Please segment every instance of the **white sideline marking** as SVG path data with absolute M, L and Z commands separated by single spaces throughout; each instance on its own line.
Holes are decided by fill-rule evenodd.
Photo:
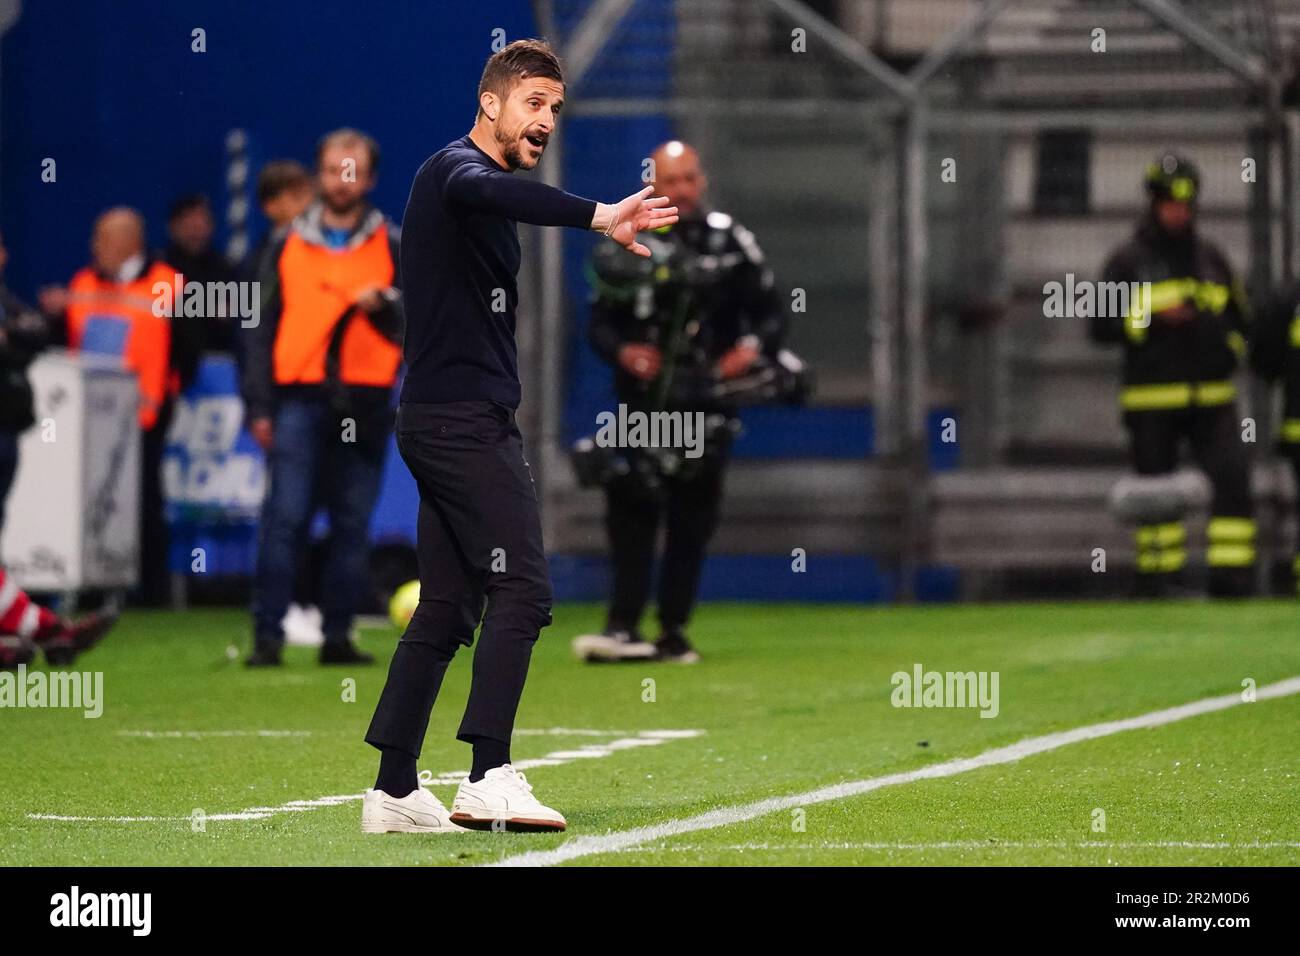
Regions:
M 163 731 L 137 730 L 122 730 L 117 732 L 117 736 L 154 739 L 159 738 L 174 739 L 179 738 L 190 739 L 252 737 L 274 738 L 289 737 L 307 737 L 312 735 L 312 731 L 302 730 L 232 730 L 210 731 L 183 731 L 179 730 Z
M 156 731 L 152 730 L 122 730 L 117 732 L 117 736 L 147 738 L 182 738 L 191 739 L 249 737 L 302 737 L 311 736 L 313 732 L 306 730 L 231 730 L 209 731 L 175 730 Z M 613 730 L 581 729 L 556 727 L 550 728 L 517 729 L 513 732 L 515 736 L 617 737 L 629 735 L 629 731 Z M 646 737 L 694 736 L 696 731 L 645 731 Z
M 1195 842 L 1187 841 L 1117 842 L 1095 841 L 1030 841 L 968 840 L 964 841 L 943 841 L 924 843 L 902 843 L 864 842 L 783 844 L 753 843 L 712 846 L 704 844 L 682 844 L 626 847 L 615 852 L 625 854 L 675 852 L 707 852 L 728 851 L 741 852 L 775 850 L 779 851 L 796 850 L 824 851 L 829 850 L 875 850 L 898 851 L 1017 849 L 1263 849 L 1300 848 L 1300 842 Z
M 562 728 L 550 728 L 543 730 L 516 730 L 514 734 L 533 735 L 565 735 L 618 737 L 607 744 L 587 746 L 577 750 L 556 751 L 538 758 L 513 761 L 513 767 L 522 770 L 543 766 L 558 766 L 577 759 L 588 759 L 608 756 L 617 751 L 636 747 L 660 745 L 670 740 L 701 736 L 704 730 L 659 730 L 641 731 L 637 737 L 625 737 L 623 731 L 569 731 Z M 211 821 L 261 820 L 277 814 L 298 812 L 363 800 L 364 793 L 356 793 L 290 801 L 280 806 L 247 808 L 237 812 L 205 814 L 203 819 Z M 32 820 L 67 822 L 143 823 L 190 821 L 192 816 L 85 816 L 54 814 L 28 813 L 26 817 Z M 207 736 L 281 736 L 298 734 L 293 731 L 226 731 L 222 732 L 148 731 L 123 731 L 122 735 L 157 737 L 189 737 L 201 733 Z M 468 769 L 438 774 L 429 782 L 433 785 L 456 785 L 469 774 Z
M 605 757 L 619 750 L 659 745 L 672 740 L 701 736 L 705 732 L 701 730 L 675 730 L 671 731 L 651 730 L 639 732 L 635 737 L 621 737 L 604 744 L 593 744 L 574 750 L 561 750 L 550 753 L 541 758 L 521 760 L 511 762 L 516 769 L 525 770 L 540 766 L 554 766 L 577 760 Z M 431 782 L 434 785 L 450 785 L 457 784 L 468 775 L 468 769 L 448 772 L 435 776 Z
M 691 817 L 623 831 L 573 838 L 553 850 L 529 852 L 503 858 L 486 866 L 548 866 L 591 855 L 614 852 L 650 841 L 742 822 L 775 812 L 850 797 L 894 785 L 952 776 L 972 770 L 1012 762 L 1072 744 L 1135 729 L 1152 728 L 1244 704 L 1239 693 L 1231 693 L 1129 718 L 1095 724 L 1027 739 L 968 758 L 958 758 L 914 770 L 843 783 L 802 793 L 713 810 Z M 1300 675 L 1256 689 L 1257 702 L 1300 693 Z

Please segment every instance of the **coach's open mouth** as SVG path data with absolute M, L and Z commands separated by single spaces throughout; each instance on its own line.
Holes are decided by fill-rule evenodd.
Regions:
M 528 135 L 524 137 L 534 146 L 540 150 L 544 148 L 546 144 L 546 139 L 542 137 L 533 135 Z

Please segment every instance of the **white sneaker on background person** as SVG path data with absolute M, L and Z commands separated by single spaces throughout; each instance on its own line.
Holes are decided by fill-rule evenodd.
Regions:
M 639 634 L 623 629 L 609 629 L 599 634 L 586 634 L 575 637 L 571 646 L 576 657 L 589 663 L 646 660 L 654 658 L 657 652 L 654 645 L 642 639 Z
M 319 647 L 324 643 L 323 624 L 323 614 L 315 605 L 303 606 L 291 602 L 281 623 L 287 645 L 298 646 Z

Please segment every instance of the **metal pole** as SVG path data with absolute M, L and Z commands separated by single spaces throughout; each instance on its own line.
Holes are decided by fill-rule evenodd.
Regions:
M 901 393 L 897 384 L 900 354 L 897 316 L 901 315 L 899 280 L 901 273 L 899 239 L 901 235 L 898 203 L 891 198 L 898 195 L 898 173 L 900 165 L 894 140 L 887 145 L 894 148 L 877 148 L 873 156 L 875 191 L 876 198 L 869 211 L 868 260 L 871 299 L 867 330 L 870 344 L 872 395 L 876 455 L 893 459 L 901 454 L 901 431 L 898 398 Z
M 535 343 L 538 407 L 538 433 L 533 441 L 543 534 L 543 541 L 555 542 L 555 508 L 550 506 L 553 478 L 563 464 L 559 446 L 562 382 L 561 351 L 564 340 L 563 237 L 561 230 L 553 228 L 540 228 L 533 231 L 538 235 L 540 248 L 538 260 L 540 305 Z M 542 181 L 557 188 L 563 188 L 563 124 L 556 124 L 548 141 L 546 162 L 540 165 L 539 174 Z M 545 36 L 558 39 L 551 0 L 535 0 L 535 10 L 539 28 Z
M 901 403 L 901 447 L 906 489 L 899 560 L 899 597 L 906 601 L 915 600 L 916 577 L 927 550 L 926 518 L 928 506 L 928 455 L 926 431 L 928 368 L 925 335 L 925 266 L 928 244 L 924 184 L 926 157 L 927 106 L 916 100 L 904 116 L 900 131 L 899 249 L 901 254 L 900 273 L 901 294 L 899 319 L 904 363 Z
M 1197 21 L 1178 5 L 1167 0 L 1131 0 L 1132 3 L 1217 60 L 1220 64 L 1253 86 L 1263 87 L 1267 81 L 1267 70 L 1258 57 L 1241 50 Z
M 797 26 L 807 29 L 810 34 L 827 44 L 830 50 L 857 67 L 889 90 L 900 99 L 909 99 L 913 93 L 913 86 L 904 76 L 879 57 L 865 48 L 861 44 L 798 0 L 765 0 L 769 4 Z
M 1007 4 L 1010 0 L 984 0 L 979 9 L 939 44 L 929 50 L 923 58 L 907 75 L 907 80 L 913 85 L 913 95 L 918 95 L 921 88 L 927 83 L 958 53 L 982 34 Z
M 622 20 L 633 6 L 633 0 L 600 0 L 585 14 L 564 45 L 564 65 L 566 85 L 573 88 L 578 87 L 606 44 L 616 33 Z M 550 0 L 537 0 L 538 7 L 546 6 L 546 19 L 552 22 L 546 26 L 548 33 L 555 29 L 550 9 Z M 541 26 L 544 12 L 538 9 L 538 21 Z

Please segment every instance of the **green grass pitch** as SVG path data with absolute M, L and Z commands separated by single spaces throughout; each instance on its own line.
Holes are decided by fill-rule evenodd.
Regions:
M 0 865 L 474 865 L 763 800 L 969 757 L 1031 737 L 1143 714 L 1300 675 L 1300 606 L 1281 601 L 1244 603 L 989 605 L 913 608 L 713 604 L 700 608 L 693 632 L 703 663 L 584 666 L 570 656 L 569 639 L 598 625 L 599 607 L 562 605 L 537 646 L 513 747 L 515 761 L 553 760 L 526 771 L 539 796 L 568 815 L 568 834 L 362 835 L 359 793 L 372 783 L 377 757 L 362 741 L 397 633 L 389 627 L 363 631 L 362 644 L 380 658 L 372 668 L 319 668 L 310 649 L 289 649 L 280 671 L 247 671 L 227 650 L 247 645 L 247 616 L 235 610 L 130 613 L 104 645 L 79 660 L 77 669 L 104 672 L 104 710 L 97 720 L 68 709 L 0 708 Z M 660 835 L 612 852 L 597 849 L 568 865 L 966 865 L 1300 865 L 1300 695 L 1291 695 L 1068 745 L 1017 761 L 774 812 L 716 827 Z M 893 707 L 891 675 L 918 663 L 928 670 L 999 672 L 999 714 L 984 720 L 975 709 Z M 451 665 L 419 765 L 441 776 L 468 768 L 468 746 L 453 740 L 468 687 L 470 650 Z M 449 805 L 455 784 L 434 787 Z

